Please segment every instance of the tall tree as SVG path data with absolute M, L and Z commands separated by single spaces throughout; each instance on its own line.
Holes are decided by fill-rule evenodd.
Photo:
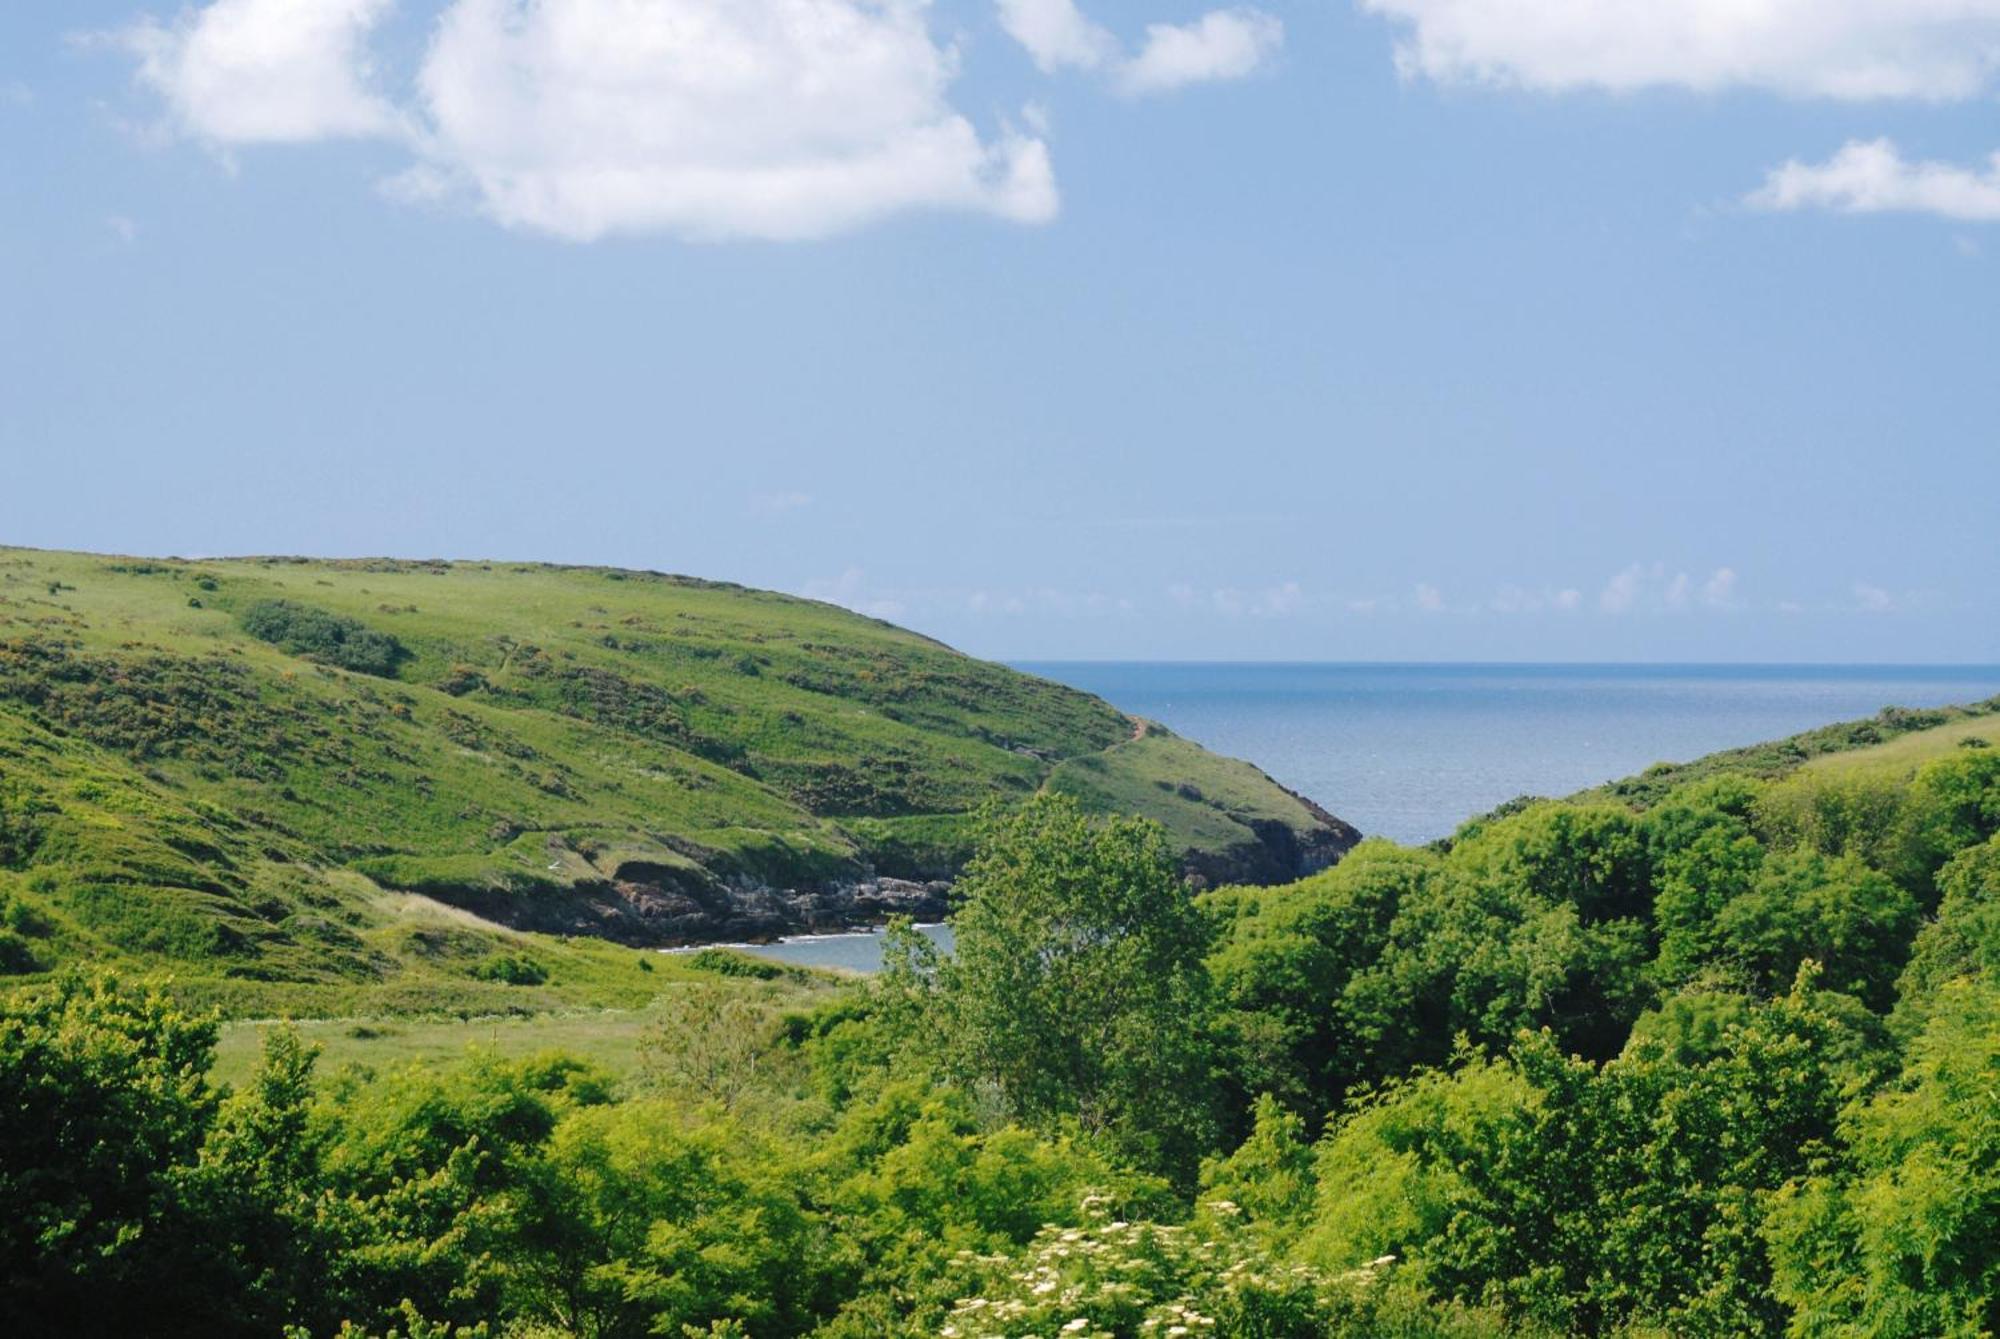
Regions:
M 1161 828 L 1138 819 L 1092 820 L 1068 797 L 1044 794 L 1009 816 L 992 819 L 960 886 L 964 901 L 954 920 L 956 953 L 935 966 L 930 1016 L 941 1024 L 949 1065 L 964 1079 L 998 1094 L 1012 1114 L 1041 1126 L 1073 1121 L 1086 1132 L 1108 1136 L 1146 1163 L 1183 1179 L 1190 1177 L 1212 1133 L 1212 1085 L 1204 1035 L 1210 988 L 1203 960 L 1210 937 Z

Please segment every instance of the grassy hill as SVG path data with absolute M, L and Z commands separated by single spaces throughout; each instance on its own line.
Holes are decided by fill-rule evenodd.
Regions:
M 1639 807 L 1651 805 L 1676 786 L 1718 775 L 1741 775 L 1770 780 L 1806 769 L 1826 772 L 1875 767 L 1899 771 L 1903 780 L 1922 763 L 1953 749 L 2000 743 L 2000 696 L 1973 704 L 1930 709 L 1888 707 L 1873 717 L 1825 726 L 1780 739 L 1715 753 L 1688 762 L 1656 764 L 1637 775 L 1579 793 L 1573 800 L 1617 800 Z
M 0 550 L 0 965 L 21 974 L 81 956 L 171 963 L 236 1007 L 303 983 L 356 1008 L 449 980 L 461 997 L 546 1000 L 562 978 L 642 998 L 634 955 L 584 941 L 496 939 L 494 925 L 645 944 L 772 933 L 930 907 L 966 852 L 977 808 L 1058 785 L 1103 810 L 1142 811 L 1163 821 L 1208 878 L 1281 879 L 1339 855 L 1355 834 L 1245 765 L 1218 758 L 1085 694 L 962 655 L 897 627 L 812 601 L 676 576 L 528 564 L 276 558 L 188 561 Z

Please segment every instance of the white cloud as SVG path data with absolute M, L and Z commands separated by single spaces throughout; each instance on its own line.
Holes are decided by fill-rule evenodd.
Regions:
M 1139 53 L 1119 69 L 1116 86 L 1129 96 L 1166 92 L 1194 84 L 1243 78 L 1263 67 L 1283 45 L 1284 29 L 1279 19 L 1251 8 L 1211 11 L 1188 25 L 1151 24 Z
M 1646 572 L 1640 564 L 1634 564 L 1613 576 L 1599 595 L 1599 606 L 1606 613 L 1621 614 L 1633 608 L 1638 601 Z
M 999 19 L 1004 30 L 1027 50 L 1037 67 L 1048 73 L 1066 66 L 1094 70 L 1119 58 L 1119 45 L 1115 36 L 1083 15 L 1073 0 L 998 0 Z
M 1557 91 L 1587 88 L 1622 90 L 1669 86 L 1705 91 L 1750 87 L 1792 96 L 1860 99 L 1964 100 L 1986 92 L 2000 71 L 2000 0 L 1362 0 L 1364 7 L 1401 24 L 1397 61 L 1404 74 L 1449 83 L 1469 83 Z
M 115 37 L 139 57 L 139 80 L 162 98 L 177 132 L 218 145 L 306 142 L 332 138 L 384 136 L 397 131 L 398 115 L 372 88 L 364 40 L 390 8 L 391 0 L 216 0 L 203 8 L 187 10 L 169 26 L 148 17 Z
M 33 104 L 35 97 L 33 89 L 22 81 L 8 81 L 0 84 L 0 102 L 17 107 L 27 107 Z
M 1896 602 L 1891 594 L 1882 588 L 1868 583 L 1856 582 L 1851 589 L 1857 606 L 1864 613 L 1887 613 L 1895 609 Z
M 1288 617 L 1303 611 L 1308 599 L 1300 582 L 1288 581 L 1254 591 L 1228 586 L 1205 589 L 1189 583 L 1177 583 L 1167 588 L 1168 598 L 1183 610 L 1212 612 L 1230 618 L 1246 617 L 1261 618 Z
M 1305 596 L 1301 584 L 1296 581 L 1289 581 L 1261 592 L 1252 607 L 1253 614 L 1269 617 L 1290 615 L 1299 612 L 1305 602 Z
M 1580 606 L 1582 598 L 1580 591 L 1570 588 L 1555 590 L 1544 588 L 1537 590 L 1510 583 L 1501 586 L 1485 607 L 1491 612 L 1506 615 L 1534 615 L 1549 611 L 1564 613 L 1574 612 Z
M 1282 46 L 1285 29 L 1277 18 L 1258 10 L 1243 7 L 1212 11 L 1185 25 L 1150 24 L 1137 54 L 1127 58 L 1117 37 L 1082 13 L 1074 0 L 997 0 L 1001 27 L 1027 50 L 1039 69 L 1049 73 L 1064 67 L 1109 71 L 1113 86 L 1128 97 L 1162 93 L 1199 83 L 1239 79 L 1260 70 Z
M 105 222 L 114 237 L 123 244 L 130 245 L 136 242 L 140 232 L 139 225 L 129 217 L 114 214 L 106 217 Z
M 955 52 L 934 43 L 926 26 L 927 0 L 485 0 L 455 0 L 442 19 L 420 76 L 430 174 L 418 186 L 455 183 L 472 189 L 489 215 L 507 225 L 575 240 L 656 232 L 694 239 L 821 237 L 915 208 L 963 209 L 1031 223 L 1053 218 L 1058 199 L 1046 145 L 1014 131 L 987 142 L 945 99 L 957 65 Z
M 1664 597 L 1667 607 L 1671 609 L 1684 609 L 1689 602 L 1692 583 L 1686 572 L 1679 572 L 1668 585 Z
M 1444 598 L 1440 589 L 1433 584 L 1420 582 L 1415 586 L 1414 596 L 1417 608 L 1426 613 L 1442 612 L 1445 606 Z
M 1685 570 L 1670 573 L 1665 564 L 1657 561 L 1650 564 L 1633 563 L 1612 576 L 1600 592 L 1597 605 L 1604 614 L 1619 615 L 1638 610 L 1679 612 L 1692 609 L 1729 610 L 1741 607 L 1737 592 L 1739 577 L 1732 567 L 1718 567 L 1699 583 Z
M 1905 160 L 1891 140 L 1851 141 L 1824 163 L 1810 165 L 1793 159 L 1769 173 L 1764 185 L 1747 199 L 1752 207 L 1780 212 L 1816 208 L 1848 213 L 1908 212 L 1925 213 L 1970 222 L 2000 222 L 2000 153 L 1994 154 L 1980 170 L 1941 162 Z

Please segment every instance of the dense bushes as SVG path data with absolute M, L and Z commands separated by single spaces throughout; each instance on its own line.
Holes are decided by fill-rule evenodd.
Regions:
M 0 1331 L 214 1335 L 452 1334 L 622 1336 L 1230 1336 L 1980 1336 L 2000 1331 L 2000 780 L 1987 750 L 1959 750 L 1903 786 L 1822 776 L 1770 783 L 1715 776 L 1669 792 L 1648 811 L 1535 803 L 1470 826 L 1438 851 L 1366 843 L 1333 870 L 1288 887 L 1189 895 L 1157 829 L 1044 798 L 989 824 L 965 885 L 955 958 L 898 932 L 892 972 L 807 1014 L 783 1014 L 783 983 L 716 951 L 706 980 L 669 982 L 635 1077 L 623 1083 L 563 1056 L 320 1079 L 311 1052 L 279 1030 L 253 1083 L 226 1096 L 204 1081 L 215 1028 L 159 998 L 73 980 L 0 1008 Z M 506 980 L 532 957 L 466 962 Z
M 370 629 L 357 620 L 287 600 L 264 600 L 251 605 L 239 615 L 244 631 L 287 652 L 359 673 L 392 679 L 410 653 L 394 636 Z

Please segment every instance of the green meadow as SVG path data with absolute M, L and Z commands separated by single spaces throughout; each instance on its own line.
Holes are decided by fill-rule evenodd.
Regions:
M 1191 865 L 1218 879 L 1291 877 L 1314 849 L 1323 863 L 1353 837 L 1247 765 L 1226 761 L 1063 686 L 964 656 L 924 637 L 814 601 L 662 574 L 487 562 L 138 559 L 0 548 L 0 897 L 10 918 L 0 969 L 30 979 L 79 960 L 171 971 L 182 993 L 239 1015 L 538 1010 L 641 1002 L 653 984 L 631 954 L 595 940 L 661 943 L 696 937 L 771 890 L 831 889 L 869 878 L 946 879 L 965 862 L 978 813 L 1058 788 L 1100 812 L 1143 811 L 1163 822 Z M 564 931 L 522 940 L 498 926 Z M 661 905 L 682 919 L 651 919 L 634 908 Z

